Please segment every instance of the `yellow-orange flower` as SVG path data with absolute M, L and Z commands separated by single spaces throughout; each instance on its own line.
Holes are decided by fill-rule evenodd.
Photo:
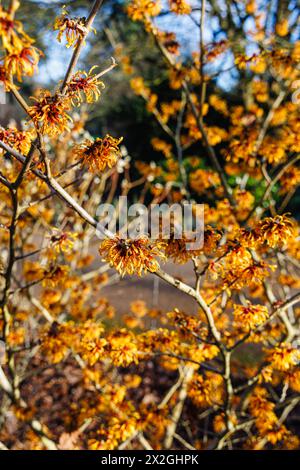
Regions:
M 10 346 L 17 346 L 23 344 L 25 340 L 25 333 L 26 333 L 24 328 L 17 328 L 15 329 L 10 331 L 7 337 L 7 341 Z
M 138 300 L 131 302 L 130 307 L 131 311 L 138 317 L 143 317 L 146 315 L 148 311 L 145 301 L 141 300 Z
M 51 247 L 55 247 L 54 248 L 57 253 L 63 252 L 67 253 L 73 249 L 74 245 L 74 243 L 77 237 L 77 233 L 65 232 L 60 232 L 59 230 L 55 229 L 54 228 L 54 232 L 50 237 L 50 241 Z
M 219 112 L 226 116 L 228 115 L 228 109 L 226 101 L 218 96 L 219 95 L 212 94 L 209 98 L 209 104 L 215 109 Z
M 24 131 L 20 131 L 14 128 L 9 128 L 5 129 L 0 126 L 0 140 L 13 148 L 18 151 L 25 156 L 29 152 L 31 145 L 31 133 Z M 0 152 L 1 155 L 1 149 Z
M 198 169 L 190 174 L 190 185 L 193 190 L 199 194 L 201 194 L 207 190 L 208 188 L 212 188 L 220 185 L 220 179 L 219 175 L 215 171 L 207 169 L 208 170 L 202 169 Z
M 4 60 L 4 64 L 6 68 L 8 75 L 16 76 L 18 81 L 22 81 L 22 76 L 32 76 L 36 70 L 40 55 L 40 51 L 36 48 L 30 45 L 26 45 L 20 49 L 13 50 L 11 53 L 7 54 Z
M 97 171 L 102 171 L 106 169 L 106 167 L 111 168 L 116 164 L 121 155 L 119 145 L 123 139 L 123 138 L 116 139 L 108 134 L 103 138 L 98 138 L 94 141 L 90 140 L 86 140 L 81 144 L 75 147 L 74 150 L 75 155 L 81 159 L 83 159 L 83 163 L 87 165 L 90 171 L 99 170 Z
M 85 37 L 87 30 L 85 26 L 86 20 L 87 19 L 83 17 L 79 18 L 72 18 L 68 16 L 68 12 L 65 7 L 64 7 L 60 16 L 56 18 L 54 24 L 53 29 L 59 32 L 57 38 L 60 43 L 62 38 L 65 33 L 67 42 L 66 47 L 68 48 L 72 46 L 76 46 L 78 40 Z
M 166 256 L 172 259 L 179 264 L 183 264 L 189 261 L 192 257 L 199 256 L 202 250 L 188 250 L 187 247 L 188 240 L 184 236 L 178 239 L 173 236 L 167 241 L 167 244 L 165 250 Z
M 30 45 L 33 41 L 29 36 L 24 33 L 23 28 L 21 23 L 13 18 L 14 11 L 12 10 L 9 12 L 5 11 L 3 7 L 0 4 L 0 36 L 2 40 L 3 47 L 9 52 L 17 48 L 19 49 L 26 45 Z M 17 7 L 19 6 L 17 3 Z
M 29 108 L 29 113 L 36 127 L 39 127 L 40 131 L 51 136 L 55 136 L 68 130 L 68 123 L 71 119 L 66 111 L 69 109 L 68 99 L 57 94 L 51 95 L 50 91 L 44 90 L 41 93 L 39 98 L 31 98 L 37 103 Z
M 135 77 L 130 80 L 130 85 L 131 87 L 137 95 L 140 95 L 146 98 L 150 95 L 151 92 L 149 88 L 147 88 L 142 77 Z
M 190 14 L 192 10 L 191 7 L 191 5 L 185 0 L 169 0 L 170 6 L 171 11 L 172 11 L 177 14 L 180 15 Z
M 137 21 L 142 20 L 146 18 L 146 16 L 156 16 L 160 13 L 161 9 L 161 5 L 160 0 L 132 0 L 127 8 L 127 12 L 129 16 L 133 21 Z
M 97 78 L 97 76 L 92 74 L 94 67 L 88 72 L 83 71 L 79 71 L 75 73 L 68 83 L 67 88 L 66 94 L 71 100 L 74 105 L 79 105 L 83 101 L 83 97 L 85 96 L 87 103 L 92 103 L 97 101 L 101 95 L 100 88 L 104 89 L 104 83 Z
M 268 317 L 268 310 L 266 306 L 260 305 L 250 305 L 245 306 L 241 305 L 234 305 L 234 317 L 236 322 L 247 329 L 251 329 L 255 327 L 260 325 L 266 321 Z
M 278 215 L 273 218 L 269 217 L 262 220 L 258 225 L 256 229 L 262 239 L 271 247 L 281 246 L 287 243 L 288 240 L 292 238 L 295 233 L 295 229 L 293 221 L 285 215 Z
M 151 139 L 151 144 L 154 149 L 163 153 L 166 158 L 170 157 L 172 153 L 172 145 L 168 143 L 161 139 L 155 137 Z
M 44 276 L 43 285 L 46 286 L 54 287 L 60 284 L 64 284 L 66 282 L 69 272 L 69 267 L 65 265 L 62 265 L 58 266 L 51 266 L 47 269 L 44 270 Z
M 180 46 L 177 40 L 176 41 L 176 37 L 175 33 L 171 32 L 159 31 L 157 34 L 160 41 L 170 54 L 179 55 L 179 50 Z
M 72 325 L 67 324 L 61 325 L 56 322 L 53 322 L 48 330 L 45 334 L 41 342 L 41 347 L 42 351 L 48 358 L 53 364 L 60 362 L 64 359 L 68 352 L 70 343 L 70 339 L 72 331 Z
M 114 365 L 126 367 L 133 362 L 138 363 L 138 350 L 137 345 L 134 340 L 134 336 L 124 328 L 109 335 L 108 340 L 109 344 L 110 356 L 114 364 Z
M 280 36 L 282 37 L 287 35 L 289 31 L 289 22 L 287 18 L 285 18 L 276 24 L 276 33 Z
M 95 339 L 86 341 L 81 343 L 83 359 L 88 362 L 89 365 L 93 366 L 95 363 L 104 358 L 105 352 L 105 347 L 107 344 L 107 342 L 105 338 L 97 338 Z
M 256 4 L 256 0 L 248 0 L 245 7 L 246 11 L 249 15 L 251 15 L 255 13 L 255 10 L 257 6 Z
M 274 350 L 269 353 L 268 357 L 271 364 L 275 369 L 282 371 L 286 371 L 299 363 L 300 359 L 300 351 L 288 344 L 282 344 L 274 349 Z
M 100 254 L 104 256 L 104 259 L 122 275 L 129 274 L 136 274 L 141 276 L 143 272 L 156 272 L 159 268 L 159 264 L 156 259 L 157 257 L 164 258 L 164 255 L 162 251 L 163 243 L 159 242 L 153 243 L 145 236 L 139 238 L 135 240 L 121 238 L 117 236 L 116 238 L 104 240 L 100 246 L 99 250 Z

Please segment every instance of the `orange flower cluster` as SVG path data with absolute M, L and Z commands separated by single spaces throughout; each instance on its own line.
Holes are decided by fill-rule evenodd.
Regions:
M 87 140 L 82 143 L 74 148 L 74 154 L 80 159 L 82 159 L 84 164 L 87 165 L 90 171 L 96 171 L 94 170 L 102 171 L 107 168 L 112 168 L 117 162 L 121 155 L 119 145 L 123 139 L 123 138 L 116 139 L 108 134 L 103 138 L 97 138 L 95 141 Z
M 256 327 L 262 324 L 267 320 L 269 316 L 267 307 L 262 305 L 249 305 L 245 306 L 239 305 L 234 305 L 234 316 L 236 323 L 246 329 L 251 329 Z
M 288 432 L 285 426 L 280 424 L 278 419 L 274 411 L 275 406 L 272 402 L 268 400 L 267 395 L 266 389 L 262 388 L 257 388 L 251 398 L 249 404 L 249 408 L 251 415 L 255 417 L 255 424 L 259 431 L 260 435 L 267 438 L 267 440 L 274 444 L 288 436 Z
M 136 274 L 141 276 L 143 272 L 156 272 L 159 268 L 159 264 L 155 257 L 158 257 L 164 259 L 164 255 L 162 249 L 164 244 L 159 242 L 151 243 L 147 237 L 141 237 L 135 240 L 129 240 L 116 237 L 117 238 L 104 240 L 100 246 L 99 251 L 106 261 L 118 271 L 122 276 L 126 274 Z
M 0 35 L 3 47 L 6 52 L 4 59 L 4 64 L 6 79 L 6 90 L 10 87 L 7 82 L 15 75 L 18 81 L 22 81 L 22 76 L 32 76 L 36 70 L 40 55 L 40 51 L 32 45 L 33 41 L 24 31 L 21 23 L 14 19 L 15 12 L 14 8 L 7 12 L 4 7 L 0 6 Z
M 271 364 L 274 369 L 282 371 L 286 371 L 290 369 L 300 362 L 300 351 L 288 344 L 282 344 L 274 349 L 274 351 L 269 352 L 269 360 Z
M 86 21 L 85 17 L 78 18 L 74 18 L 70 17 L 66 7 L 63 7 L 61 15 L 55 19 L 53 29 L 59 32 L 57 38 L 60 43 L 65 33 L 67 42 L 66 47 L 75 47 L 79 39 L 83 39 L 86 35 L 88 31 L 85 25 Z
M 43 90 L 38 98 L 34 97 L 32 98 L 36 103 L 30 107 L 28 112 L 36 127 L 44 134 L 48 134 L 51 136 L 55 136 L 69 130 L 69 124 L 72 119 L 67 113 L 69 109 L 69 100 L 65 97 L 58 94 L 51 95 L 50 91 Z
M 179 15 L 186 15 L 191 13 L 192 9 L 190 4 L 185 0 L 169 0 L 170 6 L 171 11 Z
M 14 128 L 9 128 L 5 129 L 0 126 L 0 140 L 11 147 L 18 151 L 25 156 L 29 152 L 31 145 L 31 133 L 26 131 L 19 131 Z M 2 149 L 0 149 L 0 156 L 2 152 Z
M 97 76 L 92 74 L 95 67 L 92 67 L 88 73 L 84 71 L 79 71 L 74 74 L 71 78 L 67 85 L 67 89 L 66 94 L 71 100 L 72 104 L 79 106 L 83 101 L 83 96 L 85 96 L 87 103 L 92 103 L 97 102 L 101 95 L 100 88 L 104 89 L 104 83 L 97 78 Z
M 161 9 L 161 5 L 160 0 L 132 0 L 127 7 L 127 12 L 129 16 L 134 21 L 139 21 L 147 19 L 148 16 L 156 16 L 160 13 Z
M 214 188 L 220 185 L 220 179 L 218 173 L 211 170 L 198 169 L 194 172 L 190 172 L 190 183 L 191 189 L 199 194 L 199 195 L 204 193 L 210 188 Z

